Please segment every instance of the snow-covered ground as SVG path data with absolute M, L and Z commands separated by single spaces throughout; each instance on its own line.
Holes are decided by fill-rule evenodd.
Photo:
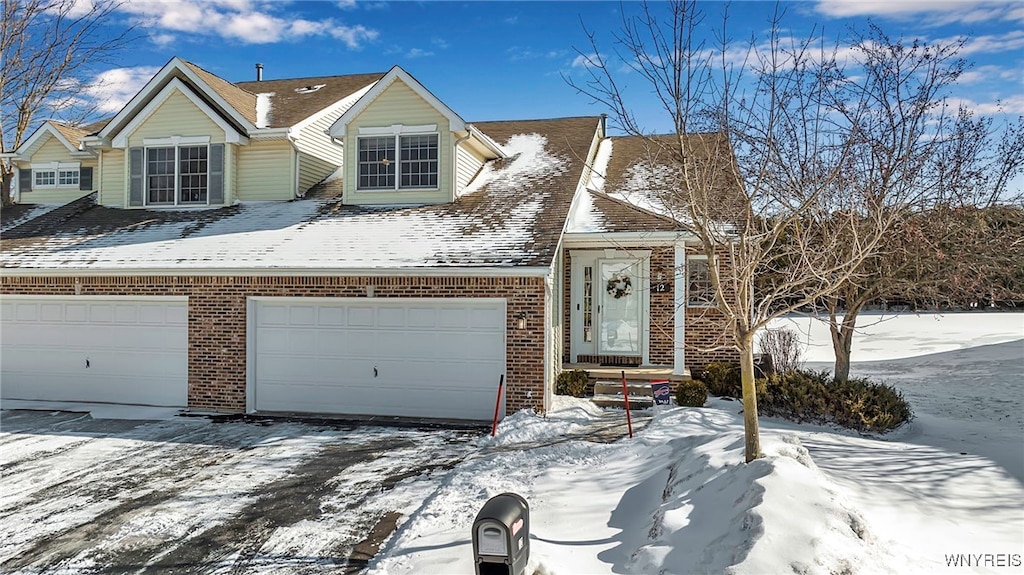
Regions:
M 1024 314 L 984 313 L 936 317 L 907 315 L 873 326 L 857 340 L 852 373 L 890 382 L 906 393 L 918 416 L 914 423 L 884 437 L 867 437 L 836 429 L 763 418 L 760 428 L 764 459 L 743 464 L 743 425 L 739 403 L 715 399 L 702 409 L 672 408 L 661 410 L 635 437 L 608 444 L 578 440 L 579 434 L 623 415 L 598 409 L 585 401 L 561 397 L 546 418 L 523 412 L 505 419 L 496 438 L 480 440 L 480 450 L 434 486 L 412 480 L 388 495 L 406 517 L 371 566 L 370 573 L 473 573 L 471 525 L 485 500 L 506 490 L 522 494 L 531 505 L 531 558 L 527 572 L 548 575 L 571 573 L 1021 573 L 1024 548 L 1024 486 L 1021 468 L 1024 433 L 1019 407 L 1024 399 Z M 812 331 L 811 349 L 828 348 L 827 331 Z
M 763 458 L 745 465 L 741 404 L 714 398 L 703 408 L 664 408 L 637 413 L 635 438 L 608 439 L 623 435 L 623 412 L 599 409 L 586 400 L 559 397 L 546 417 L 523 411 L 504 419 L 495 438 L 428 430 L 337 428 L 301 422 L 221 422 L 148 410 L 94 408 L 91 413 L 5 411 L 0 443 L 0 572 L 117 572 L 177 565 L 195 572 L 325 573 L 358 569 L 397 516 L 397 529 L 367 566 L 372 575 L 474 573 L 471 524 L 487 499 L 508 490 L 525 496 L 531 507 L 529 574 L 850 573 L 1024 573 L 1024 425 L 1019 407 L 1024 401 L 1024 313 L 907 316 L 867 327 L 855 345 L 853 373 L 892 383 L 909 398 L 918 416 L 912 424 L 881 437 L 763 417 L 761 423 Z M 828 331 L 811 325 L 809 359 L 821 362 Z M 4 402 L 4 410 L 34 406 Z

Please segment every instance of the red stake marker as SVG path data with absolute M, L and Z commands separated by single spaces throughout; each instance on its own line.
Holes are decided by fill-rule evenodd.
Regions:
M 500 377 L 498 390 L 495 409 L 494 414 L 492 426 L 492 437 L 496 436 L 496 429 L 498 421 L 499 410 L 500 406 L 500 402 L 502 395 L 503 389 L 504 375 L 503 373 Z
M 622 385 L 623 389 L 623 393 L 625 401 L 625 406 L 629 436 L 629 438 L 633 438 L 633 433 L 632 429 L 630 408 L 628 388 L 624 371 L 621 371 Z

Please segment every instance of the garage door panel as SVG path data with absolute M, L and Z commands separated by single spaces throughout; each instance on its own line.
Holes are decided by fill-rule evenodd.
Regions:
M 309 298 L 301 301 L 275 301 L 271 298 L 255 300 L 255 332 L 253 405 L 255 410 L 480 419 L 490 419 L 498 380 L 505 368 L 505 303 L 499 300 L 441 299 L 394 300 Z M 284 314 L 290 321 L 316 319 L 315 327 L 274 325 Z
M 186 300 L 156 302 L 142 298 L 94 301 L 88 296 L 63 299 L 4 296 L 14 301 L 0 309 L 0 328 L 3 332 L 0 344 L 1 396 L 7 399 L 103 402 L 174 406 L 185 407 L 187 400 L 187 323 L 171 324 L 164 322 L 141 323 L 142 318 L 155 319 L 154 309 L 160 309 L 159 317 L 187 316 Z
M 331 325 L 336 327 L 345 325 L 347 316 L 345 308 L 333 307 L 318 307 L 318 325 L 330 327 Z
M 64 313 L 65 321 L 70 322 L 88 322 L 89 318 L 89 306 L 82 304 L 66 304 Z
M 478 308 L 471 311 L 471 328 L 488 331 L 497 330 L 503 330 L 506 320 L 504 310 L 486 309 Z

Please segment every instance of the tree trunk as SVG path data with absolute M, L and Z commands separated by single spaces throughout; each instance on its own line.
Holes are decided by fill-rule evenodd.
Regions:
M 741 340 L 741 370 L 742 394 L 744 417 L 745 443 L 745 462 L 750 462 L 761 457 L 759 435 L 759 429 L 753 355 L 753 335 L 749 334 Z
M 6 207 L 13 204 L 13 200 L 11 196 L 13 173 L 9 172 L 5 167 L 0 169 L 0 207 Z
M 846 382 L 849 377 L 852 345 L 859 308 L 846 311 L 841 322 L 837 321 L 834 314 L 830 317 L 829 325 L 835 358 L 834 371 L 834 378 L 838 381 Z

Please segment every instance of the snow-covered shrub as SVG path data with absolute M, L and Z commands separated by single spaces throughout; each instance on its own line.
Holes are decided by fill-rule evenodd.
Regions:
M 555 390 L 556 394 L 561 395 L 570 395 L 576 397 L 582 397 L 586 394 L 589 375 L 587 371 L 578 369 L 568 371 L 563 371 L 557 375 Z
M 708 395 L 708 390 L 705 384 L 699 380 L 687 380 L 679 382 L 675 396 L 677 405 L 691 407 L 701 407 L 706 403 Z
M 716 396 L 725 397 L 742 398 L 742 392 L 741 367 L 737 364 L 722 362 L 713 362 L 706 365 L 700 372 L 697 377 L 705 383 L 709 393 Z
M 800 422 L 831 423 L 862 432 L 882 433 L 896 428 L 912 419 L 912 410 L 900 392 L 891 386 L 873 382 L 864 378 L 853 378 L 845 382 L 834 380 L 828 371 L 795 370 L 769 376 L 765 392 L 759 395 L 759 410 L 762 414 L 780 416 Z
M 899 391 L 890 385 L 872 382 L 865 378 L 851 378 L 845 382 L 835 381 L 829 386 L 833 389 L 835 400 L 834 405 L 836 422 L 843 426 L 861 431 L 878 432 L 885 432 L 896 428 L 912 419 L 913 413 L 908 403 Z

